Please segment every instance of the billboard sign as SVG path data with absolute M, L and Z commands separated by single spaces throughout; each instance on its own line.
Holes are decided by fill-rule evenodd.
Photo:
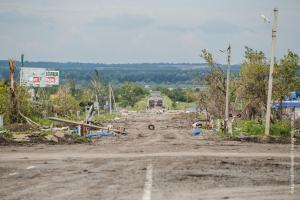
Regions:
M 59 71 L 46 71 L 46 85 L 52 86 L 53 85 L 59 85 Z
M 48 87 L 54 85 L 58 85 L 59 83 L 59 71 L 52 71 L 48 70 L 45 68 L 35 68 L 25 67 L 21 67 L 20 74 L 20 84 L 24 86 L 35 87 Z

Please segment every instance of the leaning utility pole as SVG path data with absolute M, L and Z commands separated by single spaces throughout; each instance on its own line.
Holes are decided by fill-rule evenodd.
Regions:
M 278 14 L 278 9 L 276 8 L 274 8 L 274 15 L 272 29 L 272 44 L 271 59 L 269 75 L 268 88 L 267 107 L 266 117 L 265 136 L 267 137 L 269 136 L 270 122 L 272 97 L 272 90 L 273 72 L 275 55 L 276 41 L 277 26 Z
M 224 122 L 225 127 L 224 127 L 226 132 L 228 129 L 229 113 L 229 91 L 230 81 L 230 77 L 231 63 L 230 65 L 231 57 L 231 47 L 230 44 L 227 50 L 228 57 L 227 62 L 227 72 L 226 89 L 226 95 L 225 116 L 225 124 Z

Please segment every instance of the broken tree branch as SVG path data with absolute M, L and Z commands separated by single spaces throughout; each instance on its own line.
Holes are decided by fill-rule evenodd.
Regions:
M 29 118 L 27 117 L 19 111 L 20 116 L 24 118 L 29 124 L 34 125 L 38 127 L 41 127 L 41 125 L 35 122 Z
M 54 121 L 62 122 L 70 124 L 79 125 L 85 126 L 86 127 L 98 129 L 109 130 L 113 131 L 117 133 L 126 134 L 125 129 L 125 128 L 120 129 L 122 130 L 115 129 L 111 129 L 107 127 L 103 127 L 90 124 L 79 122 L 63 119 L 58 118 L 54 117 L 50 117 L 47 119 Z

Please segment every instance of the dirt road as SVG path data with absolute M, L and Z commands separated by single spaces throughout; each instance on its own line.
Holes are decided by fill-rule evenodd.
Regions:
M 192 136 L 188 120 L 180 115 L 172 113 L 164 114 L 132 114 L 121 124 L 128 127 L 129 134 L 125 136 L 102 138 L 94 143 L 82 145 L 46 145 L 42 144 L 30 146 L 0 146 L 0 199 L 100 199 L 153 200 L 172 199 L 176 200 L 187 199 L 276 199 L 300 199 L 300 161 L 299 146 L 295 145 L 295 163 L 294 167 L 295 181 L 294 195 L 290 193 L 290 145 L 280 144 L 265 144 L 236 142 L 223 140 L 213 135 L 199 136 Z M 153 123 L 156 129 L 152 131 L 147 129 L 148 123 Z

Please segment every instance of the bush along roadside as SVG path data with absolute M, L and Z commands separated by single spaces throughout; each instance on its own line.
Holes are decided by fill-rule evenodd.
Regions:
M 265 130 L 265 125 L 263 124 L 259 124 L 257 121 L 251 120 L 247 121 L 239 121 L 236 125 L 231 135 L 227 134 L 226 137 L 228 137 L 234 140 L 245 141 L 259 142 L 263 142 Z M 289 143 L 290 141 L 291 129 L 292 131 L 291 126 L 289 121 L 278 121 L 272 124 L 271 123 L 270 132 L 270 137 L 269 135 L 270 142 Z M 300 138 L 300 136 L 298 132 L 296 132 L 295 135 L 296 138 Z
M 86 137 L 73 134 L 72 134 L 67 131 L 62 131 L 58 132 L 52 131 L 34 131 L 18 132 L 14 132 L 7 130 L 0 130 L 0 145 L 20 145 L 44 143 L 51 144 L 70 144 L 85 143 L 89 143 L 90 139 Z

